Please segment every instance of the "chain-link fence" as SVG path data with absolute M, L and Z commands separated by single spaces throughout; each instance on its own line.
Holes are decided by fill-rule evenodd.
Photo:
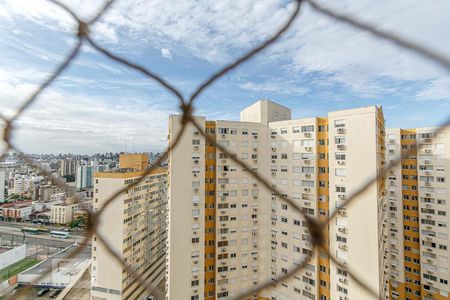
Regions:
M 139 180 L 135 181 L 112 195 L 97 211 L 93 212 L 84 207 L 80 198 L 76 196 L 76 201 L 88 212 L 87 233 L 84 239 L 77 247 L 76 251 L 71 252 L 67 259 L 76 257 L 84 248 L 95 233 L 98 242 L 105 246 L 112 258 L 120 263 L 126 271 L 136 278 L 139 284 L 145 287 L 151 293 L 151 283 L 147 281 L 120 257 L 122 256 L 112 249 L 101 235 L 96 234 L 96 228 L 103 211 L 107 206 L 111 205 L 120 194 L 137 185 L 153 170 L 166 160 L 171 150 L 177 147 L 186 125 L 190 123 L 197 128 L 204 138 L 240 166 L 247 170 L 258 182 L 285 202 L 290 204 L 295 211 L 305 219 L 313 248 L 323 250 L 335 264 L 341 265 L 325 246 L 323 233 L 326 226 L 336 215 L 338 211 L 332 211 L 326 221 L 319 221 L 304 213 L 301 206 L 290 198 L 285 196 L 243 161 L 233 154 L 225 147 L 216 143 L 212 138 L 208 136 L 192 116 L 194 112 L 196 100 L 205 90 L 226 74 L 232 71 L 280 39 L 298 17 L 301 7 L 307 5 L 324 16 L 349 25 L 359 30 L 371 33 L 375 37 L 392 43 L 425 58 L 443 68 L 450 73 L 450 58 L 445 57 L 424 46 L 389 32 L 374 27 L 352 16 L 344 15 L 326 7 L 315 0 L 293 0 L 295 6 L 290 16 L 283 26 L 268 39 L 232 63 L 213 74 L 196 88 L 189 98 L 182 97 L 182 92 L 151 70 L 117 55 L 99 45 L 94 39 L 89 30 L 112 6 L 116 0 L 107 0 L 94 17 L 88 21 L 80 19 L 75 12 L 65 5 L 54 0 L 48 0 L 54 5 L 58 6 L 71 15 L 78 25 L 77 42 L 67 55 L 64 60 L 10 118 L 0 115 L 5 124 L 3 138 L 6 147 L 1 158 L 10 150 L 15 150 L 25 162 L 33 166 L 63 190 L 69 193 L 69 188 L 63 180 L 54 176 L 45 168 L 22 153 L 18 145 L 13 144 L 11 137 L 14 131 L 14 123 L 38 98 L 43 91 L 50 86 L 55 79 L 59 77 L 76 58 L 83 43 L 87 43 L 100 53 L 114 61 L 140 73 L 159 84 L 178 99 L 180 108 L 182 128 L 173 139 L 173 142 L 153 164 L 147 169 Z M 401 162 L 401 155 L 392 160 L 375 178 L 370 178 L 353 192 L 344 202 L 343 208 L 368 189 L 374 181 L 384 179 L 387 172 Z M 272 287 L 273 278 L 267 278 L 267 280 L 256 285 L 244 293 L 231 297 L 232 300 L 245 299 L 263 290 Z M 302 263 L 293 267 L 285 274 L 274 278 L 277 282 L 289 279 L 304 268 L 312 257 L 308 255 Z M 381 297 L 364 282 L 364 278 L 359 278 L 353 275 L 351 268 L 346 267 L 349 277 L 375 298 Z M 8 298 L 23 296 L 33 286 L 29 285 L 21 290 L 19 294 L 9 295 Z M 440 131 L 450 123 L 450 118 L 436 128 L 435 132 Z M 39 281 L 52 272 L 49 268 L 34 281 Z

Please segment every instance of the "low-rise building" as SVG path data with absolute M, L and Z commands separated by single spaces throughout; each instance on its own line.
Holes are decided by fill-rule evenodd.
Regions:
M 87 246 L 83 248 L 81 252 L 73 258 L 69 258 L 72 254 L 77 249 L 78 245 L 70 245 L 70 246 L 18 275 L 18 284 L 23 285 L 31 284 L 34 286 L 39 287 L 58 288 L 62 289 L 78 279 L 89 267 L 91 263 L 91 247 Z M 51 273 L 43 277 L 41 275 L 49 269 L 52 269 Z
M 61 193 L 55 193 L 50 195 L 49 201 L 65 201 L 67 198 L 67 193 L 63 192 L 59 192 Z
M 54 224 L 58 224 L 62 225 L 66 224 L 70 222 L 74 219 L 74 215 L 75 213 L 79 208 L 79 204 L 75 203 L 75 199 L 73 198 L 68 198 L 65 202 L 60 204 L 56 204 L 51 207 L 51 215 L 50 222 Z
M 21 201 L 19 202 L 7 203 L 0 205 L 0 219 L 4 221 L 12 221 L 17 222 L 26 221 L 30 219 L 30 216 L 32 212 L 32 201 Z

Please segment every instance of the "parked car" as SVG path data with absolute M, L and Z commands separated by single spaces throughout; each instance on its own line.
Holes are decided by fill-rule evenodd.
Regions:
M 42 289 L 37 292 L 37 296 L 40 297 L 44 296 L 48 291 L 49 293 L 49 289 L 47 288 L 43 288 L 45 289 Z
M 50 292 L 49 297 L 52 298 L 56 298 L 58 294 L 63 290 L 59 289 L 54 289 Z

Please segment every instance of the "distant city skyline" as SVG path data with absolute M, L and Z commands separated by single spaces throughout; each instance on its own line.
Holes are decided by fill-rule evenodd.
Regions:
M 434 126 L 445 118 L 450 108 L 450 78 L 441 69 L 418 56 L 337 23 L 315 13 L 305 4 L 299 18 L 280 42 L 210 87 L 198 100 L 195 113 L 211 119 L 238 120 L 240 110 L 259 99 L 270 99 L 293 109 L 293 119 L 324 115 L 331 111 L 382 104 L 388 127 L 419 127 Z M 13 137 L 20 150 L 29 153 L 78 153 L 118 152 L 126 150 L 125 144 L 128 138 L 128 151 L 161 151 L 167 146 L 168 115 L 179 113 L 179 103 L 160 87 L 132 71 L 105 58 L 85 45 L 80 55 L 71 67 L 18 119 Z M 285 20 L 292 8 L 292 2 L 283 0 L 254 1 L 207 1 L 201 6 L 190 0 L 170 5 L 161 0 L 136 4 L 136 1 L 119 1 L 92 30 L 94 39 L 115 53 L 150 68 L 171 82 L 187 95 L 210 74 L 266 38 Z M 5 1 L 0 4 L 0 112 L 9 116 L 63 58 L 75 41 L 73 37 L 75 25 L 68 15 L 46 1 Z M 430 47 L 445 55 L 450 48 L 448 35 L 450 3 L 446 1 L 364 1 L 348 0 L 325 4 Z M 103 1 L 64 1 L 82 17 L 91 16 Z

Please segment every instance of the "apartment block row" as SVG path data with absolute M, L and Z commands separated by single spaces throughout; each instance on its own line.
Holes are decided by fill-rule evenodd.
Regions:
M 155 285 L 165 279 L 166 299 L 228 299 L 270 279 L 271 287 L 248 298 L 277 300 L 300 299 L 337 300 L 368 299 L 368 294 L 348 274 L 349 269 L 384 299 L 448 299 L 448 221 L 448 207 L 449 129 L 424 128 L 418 129 L 386 129 L 382 109 L 374 106 L 330 112 L 327 116 L 292 120 L 290 109 L 268 100 L 261 100 L 241 111 L 239 121 L 211 120 L 198 116 L 195 120 L 208 137 L 246 163 L 243 168 L 201 135 L 200 131 L 189 123 L 179 143 L 169 154 L 169 168 L 155 170 L 136 186 L 121 194 L 103 213 L 96 231 L 138 272 Z M 148 295 L 143 287 L 108 255 L 108 251 L 99 243 L 97 234 L 93 239 L 92 292 L 93 299 L 141 299 Z M 140 154 L 120 156 L 120 170 L 94 173 L 94 210 L 99 210 L 113 193 L 140 178 L 148 164 L 148 157 Z M 266 188 L 249 173 L 255 171 L 275 188 L 302 208 L 304 214 L 326 222 L 334 211 L 335 216 L 324 229 L 324 246 L 336 260 L 336 265 L 323 250 L 314 248 L 304 219 L 292 207 Z M 182 129 L 181 116 L 171 116 L 169 122 L 169 145 Z M 303 270 L 288 280 L 276 281 L 278 277 L 300 264 L 308 256 L 313 257 Z M 349 206 L 341 206 L 352 194 L 377 175 L 378 180 L 359 194 Z M 397 158 L 402 159 L 387 173 L 385 167 Z
M 191 125 L 187 127 L 177 147 L 171 151 L 169 159 L 169 198 L 167 276 L 167 299 L 227 299 L 272 278 L 272 287 L 252 297 L 262 299 L 364 299 L 367 295 L 347 274 L 348 267 L 384 297 L 388 298 L 388 250 L 387 205 L 384 179 L 380 180 L 363 192 L 349 208 L 341 207 L 344 200 L 368 179 L 383 171 L 385 164 L 385 138 L 383 114 L 379 107 L 371 107 L 333 112 L 326 117 L 291 120 L 291 110 L 268 100 L 262 100 L 242 111 L 239 121 L 209 121 L 202 117 L 194 118 L 209 136 L 247 164 L 247 168 L 243 168 L 203 138 L 199 131 Z M 331 221 L 326 233 L 325 247 L 337 258 L 339 265 L 333 264 L 322 251 L 314 251 L 305 222 L 295 210 L 264 187 L 249 172 L 249 168 L 257 172 L 284 195 L 291 198 L 302 207 L 305 214 L 324 220 L 332 210 L 338 210 L 338 216 Z M 289 280 L 277 282 L 276 278 L 302 262 L 308 254 L 313 257 L 304 270 Z M 169 127 L 170 144 L 181 129 L 180 116 L 171 116 Z

